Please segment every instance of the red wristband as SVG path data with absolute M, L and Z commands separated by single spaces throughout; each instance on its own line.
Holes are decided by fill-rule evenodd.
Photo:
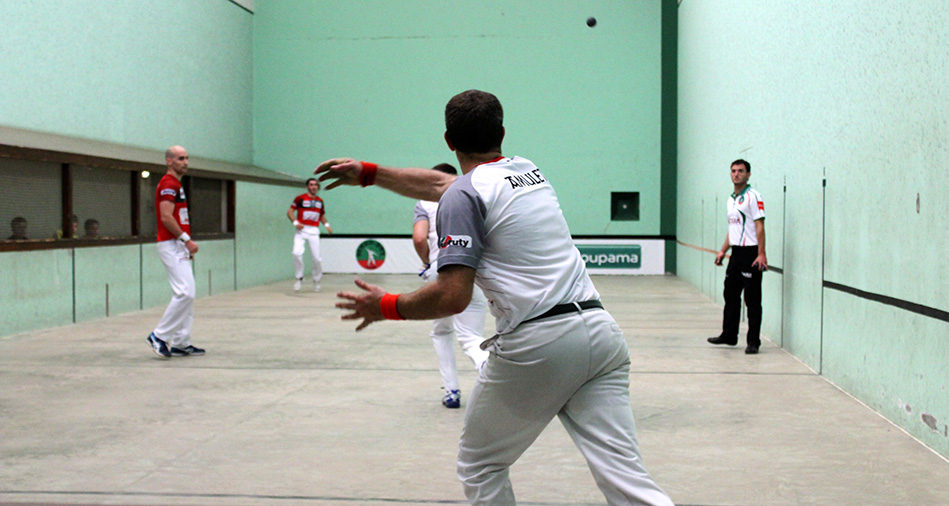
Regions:
M 383 317 L 390 320 L 405 320 L 399 313 L 397 306 L 397 300 L 401 294 L 392 294 L 386 293 L 381 300 L 380 307 Z
M 360 184 L 364 187 L 369 186 L 373 184 L 375 179 L 378 166 L 377 164 L 363 161 L 361 161 L 362 168 L 359 179 Z

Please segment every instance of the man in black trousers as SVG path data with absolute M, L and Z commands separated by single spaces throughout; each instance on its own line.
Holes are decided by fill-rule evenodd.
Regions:
M 765 250 L 764 203 L 760 193 L 748 184 L 751 171 L 750 162 L 740 159 L 731 163 L 731 177 L 735 190 L 729 197 L 727 211 L 729 226 L 728 234 L 722 248 L 716 255 L 715 264 L 721 266 L 726 253 L 731 249 L 732 253 L 727 267 L 723 293 L 725 302 L 722 333 L 718 336 L 709 338 L 708 343 L 735 346 L 738 342 L 741 296 L 743 290 L 748 313 L 748 328 L 746 354 L 757 354 L 760 346 L 760 330 L 762 314 L 761 299 L 762 272 L 768 269 Z

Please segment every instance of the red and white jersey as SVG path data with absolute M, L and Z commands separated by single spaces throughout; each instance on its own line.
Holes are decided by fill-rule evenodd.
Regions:
M 727 203 L 727 213 L 729 224 L 729 245 L 734 246 L 753 246 L 758 244 L 755 221 L 765 218 L 764 203 L 760 194 L 749 185 L 739 194 L 732 193 Z
M 311 196 L 308 192 L 296 197 L 290 206 L 291 210 L 296 210 L 296 220 L 306 226 L 318 227 L 322 218 L 325 214 L 325 210 L 324 203 L 321 198 Z
M 185 193 L 178 179 L 169 174 L 165 174 L 158 184 L 155 201 L 157 221 L 157 241 L 159 242 L 178 238 L 166 228 L 161 219 L 160 207 L 160 203 L 164 201 L 169 201 L 174 203 L 174 208 L 173 215 L 176 222 L 181 228 L 183 232 L 190 234 L 190 224 L 188 210 Z

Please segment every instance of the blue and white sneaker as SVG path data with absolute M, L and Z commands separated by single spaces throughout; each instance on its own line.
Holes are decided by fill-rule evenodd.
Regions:
M 152 348 L 154 352 L 158 355 L 163 358 L 170 358 L 172 355 L 166 343 L 160 339 L 153 333 L 152 333 L 147 337 L 147 341 Z
M 170 348 L 170 352 L 171 356 L 181 357 L 182 356 L 196 356 L 205 354 L 205 350 L 194 346 L 190 345 L 182 348 L 172 347 Z
M 447 408 L 455 409 L 460 407 L 460 390 L 449 390 L 445 396 L 442 401 L 443 406 Z

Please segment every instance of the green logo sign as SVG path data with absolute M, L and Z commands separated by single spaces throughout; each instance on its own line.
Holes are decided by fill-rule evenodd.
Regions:
M 578 244 L 577 247 L 581 253 L 581 257 L 585 263 L 587 269 L 637 269 L 641 267 L 641 245 L 592 245 Z
M 364 268 L 368 270 L 374 270 L 382 266 L 385 260 L 386 253 L 385 249 L 381 243 L 375 240 L 369 239 L 360 243 L 356 250 L 356 258 L 358 263 Z

